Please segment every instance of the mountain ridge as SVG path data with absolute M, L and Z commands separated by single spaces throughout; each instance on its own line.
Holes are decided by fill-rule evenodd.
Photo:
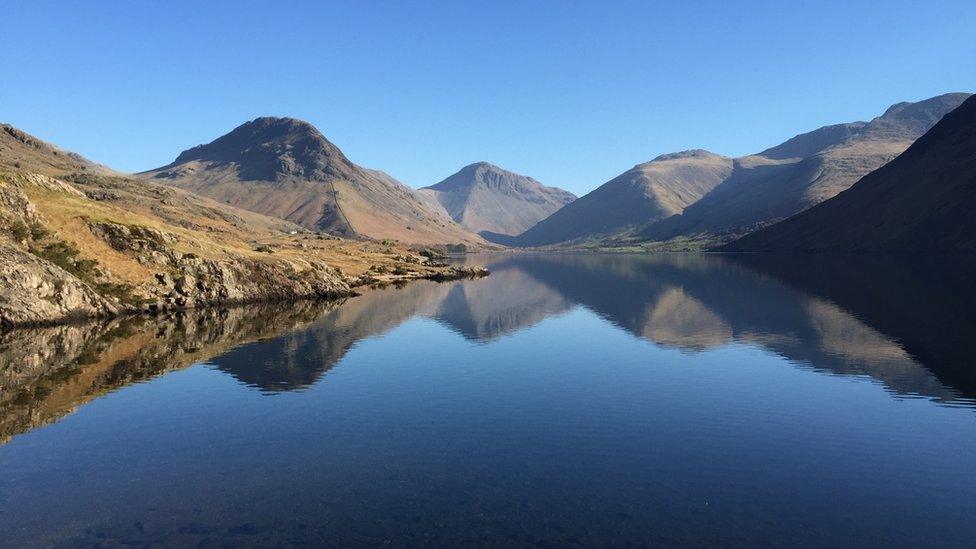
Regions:
M 961 106 L 949 113 L 894 160 L 864 177 L 849 189 L 818 205 L 758 232 L 746 236 L 720 249 L 726 251 L 765 251 L 770 252 L 801 251 L 976 252 L 976 219 L 971 215 L 976 206 L 976 97 L 970 97 Z
M 680 214 L 667 219 L 650 222 L 638 232 L 638 238 L 647 241 L 665 241 L 677 238 L 704 235 L 721 240 L 729 240 L 788 217 L 831 198 L 852 185 L 859 179 L 895 158 L 946 114 L 961 104 L 971 94 L 963 93 L 947 93 L 917 102 L 902 102 L 891 106 L 880 116 L 866 122 L 860 121 L 826 126 L 800 134 L 780 144 L 756 154 L 734 159 L 734 169 L 730 177 Z
M 526 247 L 543 246 L 616 235 L 641 226 L 651 219 L 663 219 L 680 212 L 686 207 L 698 200 L 726 178 L 732 171 L 731 159 L 702 149 L 695 149 L 661 155 L 650 161 L 635 166 L 564 207 L 510 241 L 513 245 Z

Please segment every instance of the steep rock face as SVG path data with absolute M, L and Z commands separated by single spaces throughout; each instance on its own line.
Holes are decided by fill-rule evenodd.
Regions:
M 311 124 L 290 118 L 262 117 L 246 123 L 208 144 L 194 147 L 180 154 L 174 162 L 142 175 L 245 209 L 288 220 L 308 228 L 345 236 L 363 236 L 381 239 L 396 239 L 412 243 L 451 243 L 484 244 L 483 240 L 465 230 L 426 203 L 416 192 L 386 174 L 362 168 L 353 163 Z
M 479 162 L 465 167 L 440 183 L 420 189 L 419 193 L 429 195 L 440 204 L 453 219 L 464 227 L 491 240 L 493 234 L 514 236 L 520 234 L 535 224 L 576 199 L 575 195 L 558 188 L 545 186 L 534 179 L 511 172 L 485 162 Z
M 0 242 L 0 325 L 49 323 L 76 317 L 101 316 L 118 313 L 119 306 L 102 297 L 87 284 L 54 265 L 8 244 Z
M 307 269 L 300 271 L 282 262 L 257 260 L 241 257 L 224 260 L 205 259 L 175 251 L 170 246 L 178 240 L 172 235 L 149 227 L 128 226 L 112 222 L 88 222 L 91 232 L 108 243 L 114 249 L 135 255 L 139 262 L 156 270 L 155 283 L 147 287 L 153 302 L 148 304 L 149 309 L 196 307 L 207 305 L 297 299 L 305 297 L 338 297 L 349 293 L 348 286 L 335 271 L 323 263 L 311 260 Z
M 514 239 L 513 244 L 520 246 L 538 246 L 618 236 L 652 221 L 666 218 L 679 213 L 700 199 L 727 178 L 732 173 L 732 159 L 702 150 L 694 150 L 660 156 L 649 162 L 638 165 L 561 209 Z
M 652 221 L 638 234 L 641 239 L 659 241 L 699 235 L 720 240 L 728 240 L 783 219 L 824 201 L 847 189 L 862 177 L 891 161 L 949 112 L 961 104 L 970 94 L 952 93 L 913 103 L 900 103 L 891 107 L 881 116 L 870 121 L 828 126 L 795 137 L 777 146 L 754 155 L 735 159 L 732 174 L 707 195 L 680 214 L 664 220 Z
M 976 153 L 976 97 L 972 97 L 945 117 L 896 159 L 866 176 L 848 190 L 817 206 L 761 231 L 746 236 L 725 248 L 734 251 L 819 251 L 976 252 Z
M 110 314 L 117 312 L 119 307 L 99 295 L 88 285 L 62 269 L 28 252 L 19 244 L 29 238 L 32 231 L 37 231 L 41 221 L 34 206 L 20 188 L 0 178 L 0 234 L 10 235 L 11 243 L 0 236 L 0 325 L 49 322 L 64 318 Z M 47 182 L 48 177 L 34 176 L 33 181 Z

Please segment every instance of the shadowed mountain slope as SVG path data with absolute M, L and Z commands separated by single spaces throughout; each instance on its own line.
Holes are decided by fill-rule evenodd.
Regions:
M 933 251 L 939 252 L 976 251 L 976 218 L 972 215 L 976 207 L 976 98 L 971 98 L 946 116 L 895 160 L 866 176 L 848 190 L 817 206 L 761 231 L 749 235 L 729 245 L 726 249 L 736 251 Z
M 246 123 L 208 144 L 194 147 L 181 153 L 172 164 L 148 172 L 144 175 L 242 208 L 285 219 L 308 228 L 348 236 L 363 236 L 381 239 L 396 239 L 413 243 L 484 243 L 479 237 L 470 233 L 433 208 L 413 190 L 384 173 L 362 168 L 353 163 L 310 123 L 290 118 L 262 117 Z
M 511 172 L 485 162 L 479 162 L 465 167 L 440 183 L 420 189 L 419 193 L 429 195 L 446 210 L 450 217 L 467 229 L 491 240 L 492 235 L 518 235 L 572 201 L 576 199 L 575 195 L 558 188 L 545 186 L 534 179 Z
M 951 93 L 914 103 L 900 103 L 891 107 L 881 116 L 870 121 L 828 126 L 793 138 L 779 145 L 757 154 L 736 159 L 731 177 L 679 215 L 657 222 L 653 220 L 638 234 L 642 240 L 664 241 L 680 237 L 704 236 L 712 239 L 729 240 L 788 217 L 820 203 L 847 189 L 862 177 L 889 162 L 907 148 L 946 114 L 960 105 L 970 94 Z

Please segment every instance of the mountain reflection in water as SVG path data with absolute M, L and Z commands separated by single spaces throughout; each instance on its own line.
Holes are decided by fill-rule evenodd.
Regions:
M 571 545 L 909 545 L 962 546 L 974 539 L 976 438 L 972 263 L 965 258 L 562 254 L 496 254 L 458 260 L 487 265 L 493 274 L 483 279 L 373 289 L 343 302 L 311 302 L 204 310 L 0 333 L 0 546 Z
M 840 375 L 871 376 L 895 394 L 924 396 L 946 403 L 967 404 L 976 393 L 976 374 L 970 364 L 975 348 L 973 263 L 956 258 L 939 260 L 877 256 L 859 258 L 683 255 L 524 254 L 472 256 L 464 261 L 488 265 L 493 274 L 485 279 L 450 283 L 416 282 L 400 288 L 376 289 L 344 302 L 257 305 L 220 310 L 191 311 L 163 316 L 11 331 L 0 335 L 0 441 L 47 423 L 108 391 L 203 361 L 268 394 L 312 386 L 360 340 L 386 332 L 413 317 L 428 317 L 474 342 L 490 342 L 581 305 L 633 335 L 662 346 L 693 353 L 733 344 L 755 345 L 805 367 Z

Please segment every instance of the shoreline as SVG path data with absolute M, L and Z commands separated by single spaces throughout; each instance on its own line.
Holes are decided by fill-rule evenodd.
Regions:
M 105 311 L 94 314 L 86 314 L 81 311 L 54 319 L 22 322 L 9 322 L 0 324 L 0 334 L 22 329 L 56 327 L 102 320 L 147 317 L 153 317 L 175 312 L 240 307 L 249 305 L 339 301 L 360 296 L 356 289 L 365 287 L 374 288 L 396 285 L 422 280 L 428 280 L 440 283 L 468 279 L 484 278 L 491 273 L 488 269 L 478 266 L 470 267 L 451 266 L 435 271 L 408 273 L 403 275 L 381 276 L 362 275 L 345 281 L 347 289 L 334 291 L 296 295 L 256 296 L 248 298 L 202 301 L 191 306 L 153 302 L 142 307 L 119 307 L 115 312 Z

